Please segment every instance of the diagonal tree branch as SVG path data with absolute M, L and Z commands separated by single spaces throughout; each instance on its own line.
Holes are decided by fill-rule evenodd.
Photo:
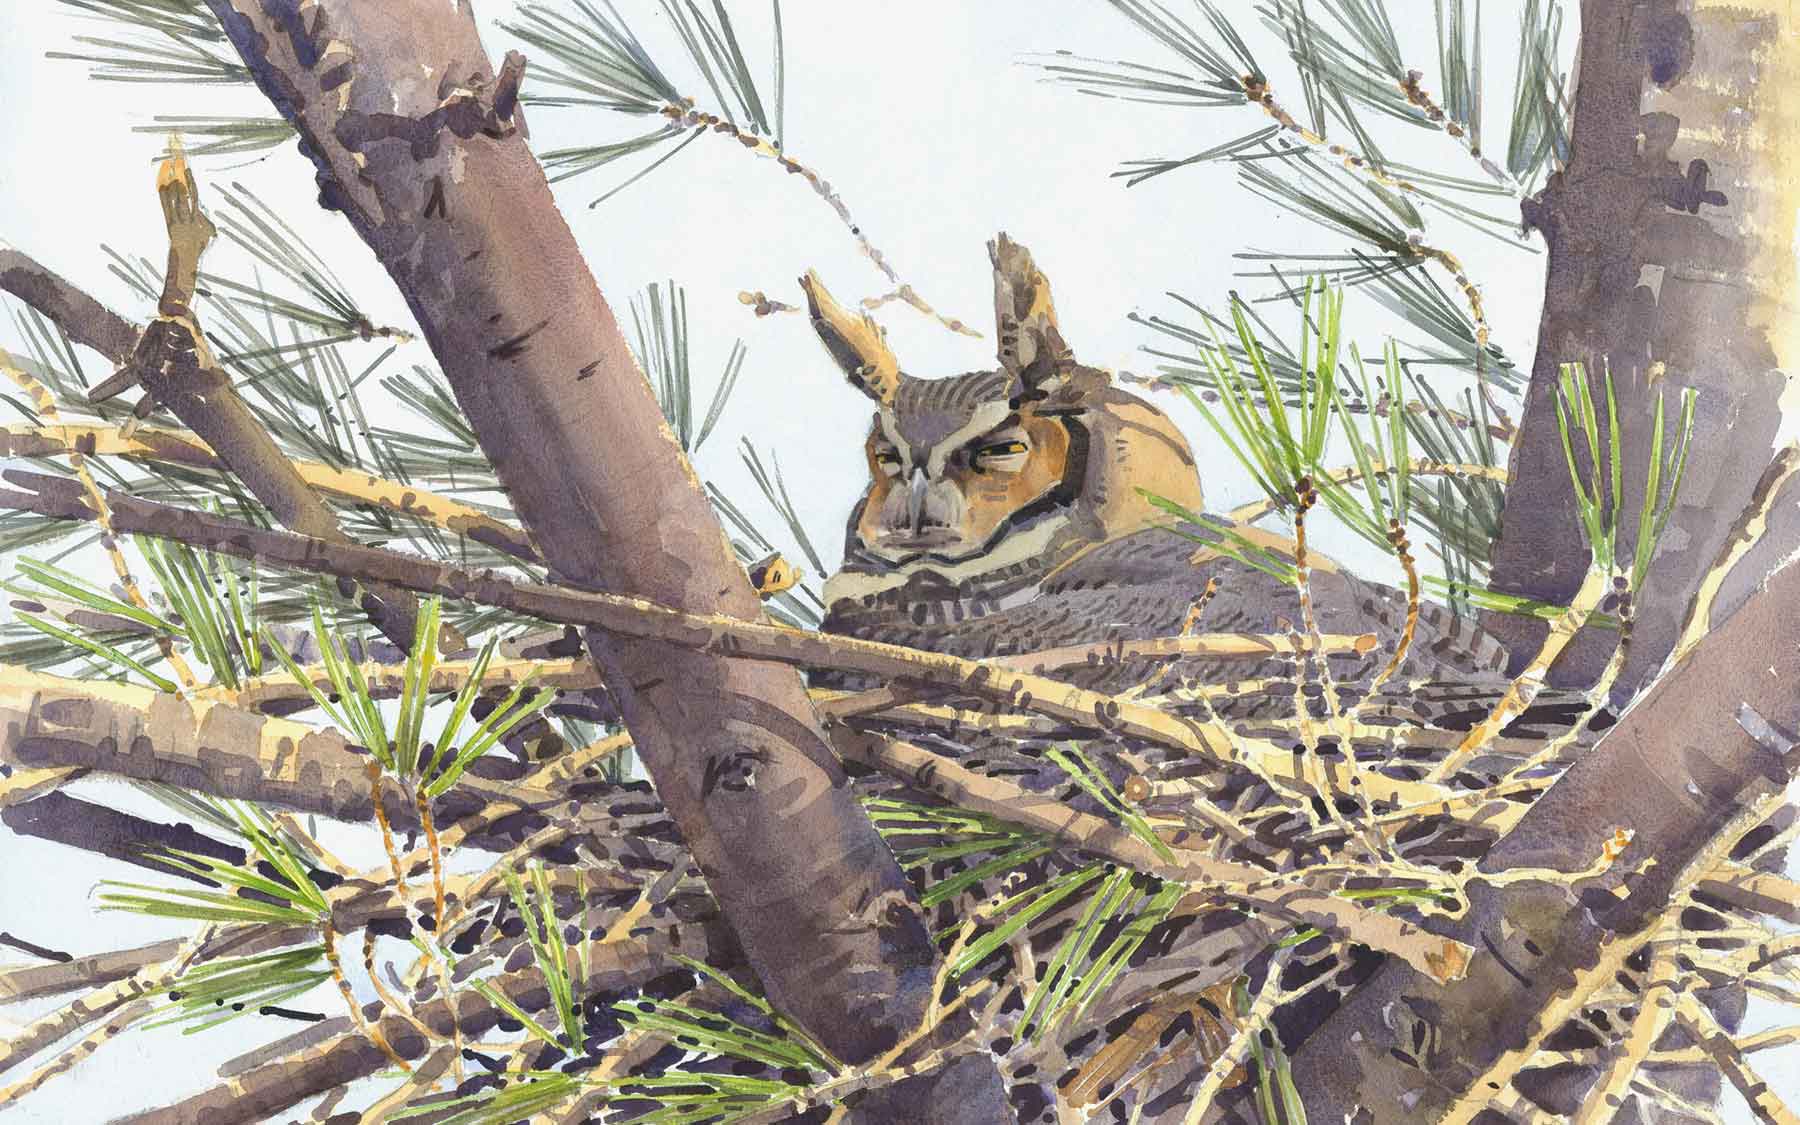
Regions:
M 306 1099 L 388 1068 L 389 1060 L 369 1038 L 355 1033 L 346 1021 L 318 1025 L 336 1032 L 302 1051 L 243 1072 L 214 1087 L 174 1103 L 116 1119 L 117 1125 L 184 1125 L 201 1120 L 216 1125 L 248 1125 L 274 1116 Z M 639 941 L 589 944 L 580 972 L 586 986 L 600 992 L 630 989 L 677 965 L 676 954 L 728 970 L 742 961 L 728 935 L 706 925 L 667 924 Z M 366 1011 L 374 1028 L 403 1059 L 423 1058 L 435 1046 L 408 1021 L 371 1005 Z M 470 1038 L 488 1032 L 508 1015 L 473 989 L 455 994 L 455 1024 Z M 548 1007 L 548 990 L 536 966 L 494 977 L 492 984 L 527 1012 Z M 450 1003 L 440 999 L 418 1006 L 412 1015 L 445 1039 L 453 1026 Z
M 140 382 L 222 459 L 230 469 L 283 526 L 334 541 L 350 541 L 330 511 L 231 387 L 229 377 L 213 363 L 191 314 L 191 279 L 185 296 L 178 290 L 164 296 L 168 311 L 141 331 L 21 251 L 0 248 L 0 288 L 32 306 L 62 327 L 75 342 L 89 346 L 119 367 L 121 373 L 94 390 L 94 396 L 108 395 Z M 410 595 L 364 591 L 364 609 L 383 634 L 404 650 L 412 645 L 416 601 Z M 194 271 L 198 268 L 199 250 L 189 250 Z
M 992 658 L 993 665 L 1036 674 L 1139 661 L 1202 655 L 1216 659 L 1260 660 L 1307 650 L 1287 635 L 1223 633 L 1096 643 Z M 513 689 L 531 675 L 536 686 L 568 692 L 593 689 L 600 685 L 590 661 L 583 659 L 502 658 L 488 662 L 481 680 L 484 690 Z M 285 714 L 308 707 L 311 697 L 299 679 L 284 673 L 248 679 L 239 689 L 213 688 L 200 693 L 203 697 L 220 699 L 246 709 Z M 841 718 L 894 710 L 904 703 L 886 690 L 846 695 L 827 689 L 808 689 L 823 719 Z M 397 664 L 371 663 L 360 668 L 372 698 L 399 696 L 407 680 L 404 667 Z M 455 692 L 463 686 L 474 669 L 473 661 L 443 661 L 433 666 L 428 683 L 430 692 Z M 1327 653 L 1367 653 L 1377 643 L 1374 634 L 1322 634 L 1319 649 Z M 322 665 L 301 669 L 321 690 L 331 690 L 330 674 Z M 108 622 L 126 620 L 109 616 Z
M 366 773 L 369 756 L 338 733 L 248 711 L 219 701 L 180 699 L 128 684 L 73 680 L 8 667 L 0 677 L 0 716 L 5 716 L 5 735 L 0 740 L 0 762 L 27 770 L 49 763 L 186 788 L 215 796 L 254 801 L 355 822 L 371 819 L 374 811 Z M 466 816 L 479 803 L 491 803 L 518 813 L 549 808 L 567 797 L 554 789 L 516 781 L 498 782 L 465 774 L 447 805 L 446 817 Z M 418 826 L 411 800 L 396 792 L 385 792 L 382 806 L 391 824 L 410 830 Z M 567 757 L 584 761 L 587 752 L 578 750 Z
M 70 284 L 26 254 L 7 246 L 0 246 L 0 289 L 24 302 L 61 327 L 75 342 L 88 346 L 117 366 L 128 362 L 143 331 L 107 308 L 84 291 Z
M 241 949 L 253 935 L 254 927 L 244 926 L 217 933 L 217 927 L 209 927 L 180 944 L 172 957 L 100 988 L 40 1018 L 0 1042 L 0 1073 L 66 1036 L 135 1002 L 165 990 L 199 954 L 210 949 L 214 953 Z
M 1483 859 L 1479 870 L 1492 879 L 1516 868 L 1580 866 L 1573 857 L 1597 855 L 1616 825 L 1635 832 L 1634 852 L 1655 858 L 1647 868 L 1624 864 L 1571 890 L 1557 882 L 1496 880 L 1476 885 L 1457 935 L 1493 955 L 1476 959 L 1464 981 L 1441 987 L 1395 961 L 1388 962 L 1302 1044 L 1293 1065 L 1311 1120 L 1344 1120 L 1362 1110 L 1375 1122 L 1435 1120 L 1454 1106 L 1481 1108 L 1465 1096 L 1488 1074 L 1502 1086 L 1512 1077 L 1505 1065 L 1560 1026 L 1563 1014 L 1602 969 L 1636 948 L 1675 898 L 1707 876 L 1737 838 L 1767 815 L 1800 763 L 1791 732 L 1800 731 L 1800 643 L 1800 566 L 1790 565 L 1769 579 L 1763 590 L 1673 669 L 1543 796 Z M 1631 801 L 1618 800 L 1622 778 L 1633 779 Z M 1431 1045 L 1422 1057 L 1411 1054 L 1420 1041 Z
M 510 55 L 503 83 L 480 40 L 473 5 L 428 0 L 310 0 L 275 6 L 248 0 L 206 0 L 259 87 L 297 131 L 316 168 L 323 205 L 342 214 L 382 262 L 409 305 L 477 436 L 551 570 L 573 586 L 638 596 L 690 612 L 756 621 L 762 611 L 586 264 L 520 128 L 513 91 L 525 60 Z M 904 874 L 855 801 L 792 668 L 725 658 L 654 639 L 588 631 L 588 646 L 651 776 L 774 1005 L 852 1064 L 874 1058 L 908 1035 L 926 1012 L 939 958 Z M 985 1057 L 951 1069 L 963 1082 L 925 1080 L 903 1088 L 918 1100 L 906 1112 L 950 1121 L 1010 1119 L 997 1071 Z
M 312 461 L 291 461 L 294 470 L 308 487 L 345 503 L 373 505 L 448 530 L 531 564 L 541 561 L 535 546 L 524 531 L 464 502 L 414 486 Z M 0 428 L 0 457 L 41 458 L 77 453 L 90 456 L 117 456 L 148 463 L 169 464 L 230 472 L 229 464 L 194 433 L 138 427 L 128 434 L 113 426 L 85 424 L 38 426 L 18 424 Z
M 128 977 L 146 965 L 167 960 L 175 956 L 183 940 L 176 938 L 127 949 L 104 952 L 63 962 L 0 970 L 0 1001 L 5 1003 L 61 994 L 85 987 L 92 987 Z

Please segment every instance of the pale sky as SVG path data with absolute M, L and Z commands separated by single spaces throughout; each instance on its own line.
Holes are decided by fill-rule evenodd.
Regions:
M 1152 107 L 1092 98 L 1043 83 L 1022 57 L 1056 49 L 1177 66 L 1100 0 L 870 1 L 790 0 L 783 8 L 787 47 L 786 151 L 830 180 L 876 245 L 928 301 L 984 331 L 982 341 L 954 336 L 899 305 L 882 314 L 905 368 L 923 376 L 992 366 L 991 283 L 984 243 L 1002 228 L 1030 247 L 1053 283 L 1063 333 L 1086 363 L 1149 372 L 1154 364 L 1137 349 L 1153 339 L 1126 314 L 1178 312 L 1169 289 L 1222 308 L 1239 249 L 1343 248 L 1341 241 L 1242 192 L 1229 165 L 1189 168 L 1130 189 L 1108 175 L 1128 158 L 1187 155 L 1264 124 L 1255 110 Z M 845 303 L 888 288 L 829 210 L 796 178 L 710 135 L 597 210 L 586 204 L 639 165 L 628 162 L 558 185 L 558 196 L 604 292 L 618 310 L 648 283 L 671 278 L 687 287 L 698 397 L 707 395 L 735 339 L 749 348 L 737 394 L 696 466 L 775 530 L 734 449 L 741 434 L 778 455 L 803 518 L 829 565 L 837 560 L 844 517 L 866 482 L 861 446 L 869 404 L 846 387 L 801 316 L 753 317 L 736 298 L 746 288 L 797 302 L 796 276 L 814 267 Z M 149 314 L 107 270 L 101 244 L 160 260 L 166 246 L 152 184 L 160 138 L 130 131 L 158 114 L 268 114 L 255 91 L 92 83 L 81 64 L 42 58 L 77 34 L 109 31 L 48 0 L 6 0 L 0 17 L 0 238 L 34 255 L 131 318 Z M 296 1025 L 247 1018 L 200 1036 L 136 1032 L 13 1110 L 0 1110 L 3 1124 L 91 1122 L 204 1087 L 219 1061 Z M 7 835 L 0 873 L 0 929 L 86 954 L 178 931 L 124 914 L 93 914 L 90 890 L 96 879 L 143 874 Z M 290 145 L 268 155 L 199 161 L 201 184 L 242 182 L 303 232 L 378 322 L 407 324 L 403 302 L 346 224 L 317 208 L 311 168 Z M 1523 365 L 1532 355 L 1544 260 L 1431 215 L 1431 237 L 1453 245 L 1482 285 L 1497 340 Z M 529 118 L 538 149 L 628 137 L 646 126 L 597 111 L 536 108 Z M 1519 0 L 1489 0 L 1489 135 L 1502 136 Z M 1255 498 L 1189 407 L 1164 397 L 1200 450 L 1211 508 Z M 1450 139 L 1412 130 L 1392 140 L 1391 154 L 1462 176 L 1479 174 Z M 1397 21 L 1409 52 L 1435 82 L 1429 8 L 1423 0 L 1392 1 L 1427 18 Z M 1394 326 L 1365 299 L 1352 295 L 1346 317 L 1367 356 Z M 653 50 L 668 46 L 667 29 L 650 0 L 616 1 Z M 738 30 L 761 51 L 768 29 L 764 4 L 733 2 Z M 82 795 L 139 809 L 145 802 L 121 786 L 83 782 Z M 1287 70 L 1266 38 L 1260 56 L 1279 84 Z M 496 58 L 513 43 L 490 23 L 486 42 Z M 489 22 L 509 13 L 513 4 L 486 0 L 478 8 Z M 50 1005 L 0 1009 L 0 1020 L 23 1020 Z M 421 344 L 389 369 L 431 359 Z M 1252 26 L 1249 2 L 1225 4 Z M 750 65 L 767 75 L 766 51 Z

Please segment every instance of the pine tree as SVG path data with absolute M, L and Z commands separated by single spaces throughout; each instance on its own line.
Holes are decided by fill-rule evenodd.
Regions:
M 222 1084 L 133 1120 L 256 1121 L 386 1070 L 402 1072 L 369 1112 L 384 1119 L 754 1121 L 814 1116 L 986 1122 L 1048 1110 L 1194 1122 L 1214 1112 L 1273 1122 L 1565 1114 L 1602 1122 L 1628 1097 L 1697 1112 L 1729 1080 L 1767 1121 L 1792 1117 L 1755 1074 L 1720 975 L 1775 996 L 1791 943 L 1762 926 L 1800 898 L 1781 874 L 1795 735 L 1796 569 L 1780 569 L 1735 613 L 1722 588 L 1784 555 L 1792 447 L 1763 469 L 1777 420 L 1777 317 L 1790 276 L 1778 165 L 1793 130 L 1770 93 L 1715 94 L 1751 68 L 1767 93 L 1794 67 L 1784 16 L 1590 0 L 1568 28 L 1558 0 L 1521 2 L 1504 148 L 1493 146 L 1482 50 L 1498 26 L 1480 2 L 1437 0 L 1429 80 L 1384 0 L 1109 1 L 1156 55 L 1121 63 L 1060 53 L 1031 60 L 1048 79 L 1100 97 L 1236 115 L 1241 129 L 1189 156 L 1131 159 L 1116 174 L 1131 187 L 1230 161 L 1248 190 L 1316 223 L 1337 247 L 1239 254 L 1251 291 L 1145 318 L 1158 389 L 1184 392 L 1266 495 L 1231 517 L 1289 523 L 1284 550 L 1227 529 L 1206 546 L 1309 591 L 1308 522 L 1336 521 L 1393 561 L 1415 618 L 1428 588 L 1513 639 L 1516 668 L 1465 729 L 1384 725 L 1411 630 L 1363 682 L 1333 682 L 1333 658 L 1368 655 L 1366 638 L 1203 634 L 1041 655 L 1036 663 L 1286 653 L 1297 714 L 1249 726 L 1213 714 L 1214 684 L 1106 697 L 1026 670 L 817 634 L 822 601 L 776 546 L 823 570 L 776 460 L 744 440 L 746 470 L 785 532 L 766 536 L 744 506 L 686 468 L 726 411 L 746 350 L 697 397 L 685 295 L 672 281 L 632 301 L 630 337 L 600 296 L 546 181 L 612 173 L 596 206 L 690 151 L 764 160 L 806 186 L 884 277 L 870 310 L 902 304 L 953 332 L 974 331 L 911 287 L 819 171 L 788 152 L 780 3 L 767 12 L 768 60 L 748 56 L 744 4 L 524 3 L 499 66 L 488 64 L 467 6 L 412 0 L 61 0 L 114 28 L 62 50 L 108 82 L 254 84 L 271 115 L 179 119 L 158 183 L 170 244 L 166 265 L 111 255 L 154 318 L 134 325 L 18 250 L 0 249 L 24 356 L 0 355 L 16 387 L 0 532 L 16 614 L 0 638 L 0 802 L 8 828 L 139 865 L 159 882 L 109 884 L 102 905 L 191 923 L 186 939 L 0 974 L 0 998 L 86 993 L 0 1042 L 0 1073 L 85 1033 L 0 1094 L 23 1098 L 134 1025 L 312 1017 L 285 1005 L 329 995 L 335 1021 Z M 205 161 L 298 141 L 317 167 L 323 206 L 350 221 L 406 298 L 415 326 L 379 324 L 307 246 L 307 221 L 208 180 Z M 1480 235 L 1547 259 L 1544 321 L 1529 372 L 1496 337 L 1458 246 Z M 627 136 L 533 155 L 517 127 L 519 104 L 631 123 Z M 925 744 L 966 727 L 1028 732 L 1047 719 L 1075 737 L 983 765 Z M 61 791 L 87 771 L 130 778 L 181 817 L 165 826 Z M 361 872 L 331 853 L 305 815 L 366 823 L 386 862 Z M 853 668 L 892 685 L 859 696 L 805 691 L 795 667 Z M 1515 723 L 1542 692 L 1573 684 L 1579 706 L 1559 735 Z M 679 50 L 655 53 L 631 30 L 640 8 L 670 21 Z M 1365 355 L 1356 326 L 1383 309 L 1404 332 Z M 1435 167 L 1393 160 L 1395 134 L 1438 142 Z M 396 346 L 418 331 L 438 366 L 392 371 Z M 856 721 L 883 712 L 937 733 L 914 743 Z M 386 425 L 364 391 L 371 379 L 413 418 Z M 426 94 L 409 75 L 452 65 L 461 80 Z M 1023 763 L 1063 779 L 1050 793 L 1020 785 Z M 79 348 L 100 354 L 115 373 L 90 387 Z M 759 316 L 793 309 L 779 294 L 746 293 Z M 403 981 L 376 967 L 398 947 L 414 958 Z M 493 853 L 479 875 L 448 861 L 464 850 Z M 1179 529 L 1216 525 L 1170 505 Z

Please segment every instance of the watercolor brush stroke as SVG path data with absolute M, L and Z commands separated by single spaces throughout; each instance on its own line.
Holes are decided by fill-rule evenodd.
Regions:
M 1082 0 L 881 6 L 746 0 L 56 0 L 0 10 L 0 306 L 0 1122 L 1259 1122 L 1800 1121 L 1794 773 L 1800 766 L 1800 425 L 1793 402 L 1800 15 L 1778 0 Z

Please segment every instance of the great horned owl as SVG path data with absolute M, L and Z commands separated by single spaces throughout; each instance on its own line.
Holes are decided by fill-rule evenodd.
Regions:
M 1155 405 L 1116 386 L 1107 371 L 1079 363 L 1058 328 L 1048 281 L 1026 248 L 1001 233 L 989 246 L 995 283 L 998 368 L 928 380 L 904 373 L 874 319 L 842 308 L 813 274 L 802 280 L 816 331 L 849 380 L 878 405 L 865 445 L 871 485 L 849 518 L 843 565 L 825 584 L 825 630 L 981 659 L 1079 643 L 1147 638 L 1180 632 L 1190 607 L 1212 579 L 1221 585 L 1203 623 L 1207 631 L 1279 632 L 1298 627 L 1301 612 L 1295 587 L 1196 544 L 1166 527 L 1170 517 L 1149 498 L 1163 497 L 1197 513 L 1204 505 L 1195 452 L 1174 422 Z M 1321 628 L 1330 632 L 1378 632 L 1391 646 L 1405 617 L 1405 597 L 1316 560 L 1312 588 Z M 1490 637 L 1438 606 L 1425 606 L 1406 671 L 1410 676 L 1490 676 L 1504 664 L 1504 651 Z M 1087 687 L 1117 688 L 1143 669 L 1117 668 L 1084 674 Z M 1281 554 L 1292 550 L 1291 541 L 1250 527 L 1236 532 Z M 1240 662 L 1228 670 L 1234 680 L 1253 671 Z M 1187 535 L 1208 535 L 1206 526 L 1185 525 Z
M 873 319 L 839 307 L 814 275 L 803 280 L 815 329 L 851 383 L 877 404 L 865 445 L 870 484 L 849 517 L 843 566 L 826 582 L 824 630 L 975 658 L 1020 654 L 1078 644 L 1179 634 L 1196 599 L 1216 580 L 1201 627 L 1207 631 L 1279 634 L 1300 627 L 1296 585 L 1194 542 L 1217 538 L 1222 521 L 1172 524 L 1150 494 L 1202 512 L 1201 463 L 1175 423 L 1156 406 L 1115 386 L 1107 372 L 1078 362 L 1058 328 L 1048 282 L 1025 249 L 1002 234 L 989 246 L 995 278 L 998 368 L 932 379 L 905 374 Z M 1351 752 L 1368 769 L 1418 774 L 1450 741 L 1413 738 L 1420 726 L 1468 730 L 1508 688 L 1505 649 L 1481 629 L 1438 605 L 1422 604 L 1408 656 L 1376 701 L 1357 698 L 1396 647 L 1408 609 L 1405 594 L 1349 575 L 1315 555 L 1309 586 L 1323 632 L 1377 634 L 1381 643 L 1369 652 L 1335 654 L 1329 663 L 1343 704 L 1357 704 L 1367 725 L 1406 733 L 1392 742 L 1358 731 Z M 1164 825 L 1189 816 L 1195 794 L 1249 831 L 1218 848 L 1225 857 L 1282 871 L 1312 844 L 1314 827 L 1247 774 L 1098 731 L 870 714 L 849 721 L 926 743 L 933 751 L 1029 790 L 1050 791 L 1081 812 L 1112 815 L 1044 751 L 1063 738 L 1079 738 L 1092 760 L 1129 797 L 1128 776 L 1177 782 L 1150 794 L 1138 807 Z M 1303 749 L 1296 706 L 1322 718 L 1328 707 L 1316 674 L 1287 657 L 1262 660 L 1098 661 L 1047 673 L 1110 693 L 1135 689 L 1172 713 L 1217 716 L 1246 731 Z M 1121 1027 L 1176 1042 L 1179 1018 L 1198 1019 L 1193 983 L 1207 927 L 1176 925 L 1151 940 L 1169 969 L 1153 996 L 1175 995 L 1182 1003 L 1161 1008 L 1142 991 L 1096 1035 L 1087 1034 L 1055 1048 L 1055 1068 L 1015 1070 L 1014 1106 L 1047 1106 L 1122 1074 L 1092 1050 L 1122 1041 Z M 1482 855 L 1492 840 L 1479 822 L 1418 822 L 1395 840 L 1410 862 L 1445 866 Z M 1193 1078 L 1172 1066 L 1133 1095 L 1144 1120 L 1173 1120 L 1188 1113 Z M 1584 714 L 1586 699 L 1546 690 L 1506 733 L 1546 735 Z M 1500 772 L 1520 764 L 1515 748 L 1469 762 L 1471 773 Z M 1042 881 L 1074 871 L 1078 860 L 1060 852 L 1039 860 Z M 1232 530 L 1281 555 L 1295 549 L 1287 539 L 1241 526 Z M 957 851 L 930 871 L 935 880 L 985 860 Z M 905 801 L 919 798 L 901 779 L 864 779 L 865 794 L 884 786 Z M 989 874 L 969 894 L 976 901 L 1000 889 L 1005 875 Z M 825 671 L 814 681 L 829 688 L 871 685 Z M 1314 1027 L 1318 1008 L 1282 1014 L 1294 1026 Z M 947 928 L 958 920 L 955 903 L 945 901 L 933 923 Z M 1314 749 L 1342 754 L 1327 723 Z M 1330 971 L 1330 957 L 1306 965 L 1310 978 Z M 1351 987 L 1363 971 L 1350 963 L 1338 982 Z M 1727 1009 L 1742 1004 L 1742 991 L 1720 994 Z M 1355 817 L 1353 802 L 1339 795 L 1338 812 Z M 1204 834 L 1218 821 L 1186 820 Z M 958 717 L 980 705 L 956 699 Z

